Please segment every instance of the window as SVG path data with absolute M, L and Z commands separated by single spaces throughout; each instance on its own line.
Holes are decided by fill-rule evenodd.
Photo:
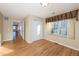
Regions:
M 41 26 L 39 25 L 37 25 L 37 34 L 40 35 L 41 30 Z
M 61 20 L 63 21 L 52 22 L 52 26 L 51 33 L 57 35 L 67 37 L 67 20 Z
M 17 27 L 13 25 L 13 30 L 17 29 L 15 28 Z

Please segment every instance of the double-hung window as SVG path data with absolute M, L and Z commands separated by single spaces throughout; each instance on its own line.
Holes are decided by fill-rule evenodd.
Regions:
M 51 32 L 52 34 L 60 36 L 67 37 L 67 25 L 68 21 L 66 20 L 60 20 L 62 21 L 50 22 L 52 23 L 52 27 Z

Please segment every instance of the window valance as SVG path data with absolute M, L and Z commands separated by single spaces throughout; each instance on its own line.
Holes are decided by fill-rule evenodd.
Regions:
M 75 19 L 78 20 L 78 10 L 76 10 L 68 12 L 58 15 L 52 17 L 46 18 L 46 23 L 49 22 L 60 21 L 61 20 L 73 18 L 77 18 Z

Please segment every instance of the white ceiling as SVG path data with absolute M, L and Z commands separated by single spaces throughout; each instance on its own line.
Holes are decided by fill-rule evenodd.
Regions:
M 24 19 L 24 17 L 31 15 L 37 16 L 40 17 L 45 18 L 59 14 L 73 10 L 74 10 L 79 8 L 79 4 L 77 3 L 50 3 L 46 6 L 48 7 L 42 7 L 40 3 L 23 3 L 25 4 L 21 3 L 3 3 L 5 4 L 1 3 L 0 4 L 0 13 L 1 11 L 3 15 L 7 17 L 11 17 L 13 19 Z

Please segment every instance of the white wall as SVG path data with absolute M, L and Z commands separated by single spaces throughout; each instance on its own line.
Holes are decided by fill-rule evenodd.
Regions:
M 25 35 L 24 36 L 26 41 L 30 43 L 30 38 L 31 40 L 30 35 L 30 22 L 29 18 L 26 18 L 24 21 L 24 28 L 25 26 L 24 30 L 25 34 L 24 32 Z
M 0 12 L 0 46 L 1 44 L 2 42 L 3 44 L 3 16 Z
M 50 30 L 50 26 L 51 28 L 50 24 L 46 25 L 48 24 L 44 23 L 44 38 L 47 40 L 58 43 L 64 46 L 66 46 L 72 48 L 76 50 L 79 50 L 79 21 L 72 21 L 71 23 L 72 27 L 71 25 L 70 28 L 68 30 L 68 37 L 66 38 L 62 37 L 49 34 Z M 74 22 L 75 24 L 75 30 L 74 27 Z M 76 20 L 74 19 L 76 18 L 72 19 L 72 20 Z M 75 32 L 74 33 L 74 31 L 75 31 Z M 74 36 L 74 34 L 75 34 L 75 35 Z M 70 36 L 69 37 L 69 35 L 70 35 Z
M 33 41 L 37 41 L 35 40 L 34 40 L 32 36 L 33 34 L 32 29 L 35 27 L 32 27 L 33 23 L 33 21 L 38 21 L 43 22 L 43 19 L 38 17 L 32 16 L 30 16 L 26 18 L 25 21 L 25 39 L 28 43 L 32 43 Z M 41 32 L 43 33 L 43 29 Z M 42 33 L 41 35 L 43 35 Z M 38 38 L 37 40 L 39 40 Z M 43 24 L 42 25 L 43 27 Z
M 5 20 L 4 18 L 3 23 L 3 41 L 6 41 L 13 40 L 13 30 L 12 26 L 13 24 L 13 20 L 11 19 Z

